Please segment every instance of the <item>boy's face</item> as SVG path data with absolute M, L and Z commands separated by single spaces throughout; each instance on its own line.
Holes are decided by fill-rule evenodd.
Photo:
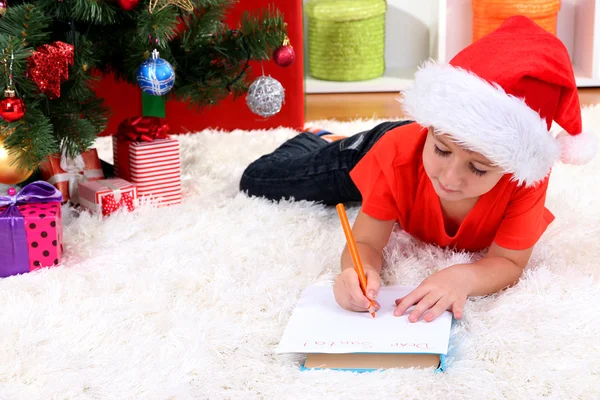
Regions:
M 502 170 L 480 154 L 463 149 L 451 140 L 450 136 L 444 134 L 436 136 L 430 127 L 423 152 L 423 162 L 425 171 L 430 179 L 437 194 L 442 200 L 451 201 L 459 201 L 480 196 L 491 190 L 503 176 Z

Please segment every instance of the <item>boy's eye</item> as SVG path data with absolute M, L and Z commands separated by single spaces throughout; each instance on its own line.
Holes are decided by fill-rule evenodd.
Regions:
M 488 171 L 483 171 L 478 169 L 471 163 L 469 163 L 469 168 L 472 172 L 478 176 L 482 176 L 486 174 L 487 172 Z
M 482 176 L 486 174 L 488 172 L 483 170 L 478 169 L 471 163 L 469 163 L 469 168 L 474 174 L 478 176 Z M 438 146 L 434 144 L 434 152 L 438 155 L 442 157 L 448 157 L 451 153 L 451 151 L 447 151 L 441 150 Z
M 437 145 L 434 145 L 434 152 L 438 155 L 444 157 L 446 157 L 450 155 L 452 153 L 449 151 L 444 151 L 440 149 Z

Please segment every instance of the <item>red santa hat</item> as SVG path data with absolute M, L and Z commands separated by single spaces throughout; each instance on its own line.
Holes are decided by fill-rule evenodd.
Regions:
M 412 85 L 403 92 L 403 108 L 406 114 L 421 125 L 452 136 L 456 143 L 470 150 L 480 153 L 502 168 L 521 184 L 532 185 L 544 179 L 558 160 L 571 164 L 584 164 L 594 157 L 597 147 L 595 134 L 582 132 L 581 111 L 573 69 L 567 49 L 559 39 L 524 16 L 515 16 L 506 20 L 498 29 L 465 48 L 447 64 L 428 62 L 419 69 Z M 565 130 L 555 138 L 549 132 L 553 120 Z

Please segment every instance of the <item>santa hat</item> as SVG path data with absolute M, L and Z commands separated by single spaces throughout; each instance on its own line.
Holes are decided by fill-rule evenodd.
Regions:
M 516 16 L 508 19 L 495 31 L 475 42 L 460 52 L 447 65 L 429 61 L 418 70 L 412 85 L 403 92 L 403 108 L 406 114 L 421 125 L 452 136 L 456 143 L 470 150 L 480 153 L 512 175 L 520 184 L 533 185 L 546 177 L 557 160 L 572 164 L 584 164 L 594 157 L 597 147 L 595 134 L 582 132 L 581 111 L 573 69 L 567 49 L 559 39 L 524 16 Z M 549 131 L 553 120 L 566 131 L 554 138 Z

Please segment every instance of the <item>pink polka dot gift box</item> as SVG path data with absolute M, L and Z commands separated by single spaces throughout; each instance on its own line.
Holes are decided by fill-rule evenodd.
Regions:
M 62 255 L 62 219 L 61 208 L 62 194 L 52 185 L 43 181 L 37 181 L 23 187 L 19 192 L 12 187 L 5 196 L 0 196 L 0 277 L 4 277 L 21 274 L 42 268 L 58 265 Z
M 122 209 L 130 212 L 134 210 L 136 205 L 138 196 L 136 186 L 129 182 L 119 178 L 106 179 L 94 181 L 88 181 L 80 183 L 78 189 L 79 199 L 79 203 L 81 207 L 95 213 L 101 214 L 104 216 L 109 216 L 117 210 Z

